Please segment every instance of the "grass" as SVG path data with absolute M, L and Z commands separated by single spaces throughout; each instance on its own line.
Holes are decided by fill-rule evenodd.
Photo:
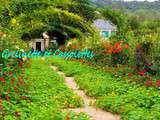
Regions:
M 27 111 L 23 110 L 23 107 L 19 112 L 20 116 L 18 117 L 11 116 L 7 116 L 6 115 L 5 120 L 38 120 L 65 120 L 68 118 L 72 120 L 82 120 L 89 120 L 88 116 L 82 113 L 78 114 L 71 112 L 64 113 L 63 114 L 62 109 L 79 107 L 83 105 L 83 103 L 81 99 L 75 94 L 74 94 L 72 90 L 66 86 L 64 82 L 64 78 L 63 78 L 51 69 L 46 62 L 39 59 L 33 59 L 31 62 L 31 67 L 27 68 L 26 68 L 24 76 L 24 78 L 30 81 L 30 92 L 28 96 L 27 97 L 31 99 L 31 102 L 27 105 L 24 103 L 28 107 Z
M 114 76 L 99 69 L 93 68 L 78 62 L 68 61 L 57 58 L 53 58 L 55 59 L 50 59 L 49 62 L 52 62 L 53 65 L 58 66 L 59 69 L 64 72 L 69 76 L 74 76 L 76 81 L 82 90 L 83 89 L 86 93 L 88 95 L 96 98 L 97 100 L 95 104 L 98 107 L 103 109 L 104 110 L 112 112 L 118 114 L 120 114 L 122 119 L 125 120 L 160 120 L 160 95 L 151 88 L 147 89 L 146 88 L 145 86 L 142 86 L 138 84 L 133 83 L 129 83 L 130 80 L 116 79 Z

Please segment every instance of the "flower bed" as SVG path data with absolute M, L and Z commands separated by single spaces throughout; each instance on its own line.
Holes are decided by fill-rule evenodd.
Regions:
M 128 80 L 124 80 L 123 78 L 117 77 L 111 74 L 112 73 L 107 73 L 94 67 L 90 67 L 86 65 L 82 65 L 81 63 L 77 62 L 67 61 L 60 59 L 52 59 L 53 64 L 58 66 L 58 68 L 66 73 L 66 75 L 70 76 L 74 76 L 76 79 L 76 81 L 80 87 L 82 89 L 90 96 L 94 97 L 98 100 L 93 104 L 100 108 L 117 114 L 120 114 L 122 119 L 125 120 L 133 119 L 134 120 L 141 120 L 139 119 L 146 120 L 144 119 L 149 120 L 153 119 L 158 120 L 160 119 L 160 112 L 159 105 L 160 95 L 158 91 L 155 92 L 153 88 L 146 88 L 143 84 L 129 83 L 129 81 L 133 78 L 128 78 Z
M 39 59 L 33 59 L 35 60 L 31 60 L 31 66 L 26 68 L 23 75 L 25 80 L 29 82 L 30 87 L 29 88 L 28 94 L 24 98 L 25 100 L 13 103 L 14 105 L 15 112 L 13 113 L 9 111 L 8 112 L 8 114 L 3 115 L 4 120 L 13 119 L 11 120 L 18 119 L 28 119 L 26 120 L 35 119 L 46 119 L 51 120 L 49 119 L 59 120 L 70 119 L 70 118 L 79 120 L 83 118 L 85 119 L 83 120 L 87 120 L 89 119 L 87 115 L 83 114 L 84 113 L 76 114 L 71 112 L 63 113 L 62 111 L 63 109 L 79 107 L 83 104 L 83 101 L 76 95 L 72 92 L 72 90 L 67 87 L 64 83 L 64 79 L 51 69 L 48 65 L 48 64 L 43 61 Z M 10 104 L 12 102 L 10 101 L 4 100 L 6 104 Z M 6 106 L 6 110 L 12 110 L 11 107 Z

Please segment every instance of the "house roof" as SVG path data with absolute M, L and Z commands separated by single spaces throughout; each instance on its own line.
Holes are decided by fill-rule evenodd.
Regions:
M 107 31 L 108 30 L 113 30 L 114 31 L 118 28 L 109 21 L 102 19 L 98 19 L 94 21 L 93 24 L 94 26 L 101 30 Z

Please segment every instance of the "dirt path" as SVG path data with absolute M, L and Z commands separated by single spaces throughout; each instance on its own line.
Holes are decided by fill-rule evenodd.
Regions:
M 84 102 L 84 107 L 82 108 L 72 109 L 68 109 L 66 110 L 71 110 L 78 113 L 80 112 L 84 112 L 88 114 L 91 118 L 91 120 L 120 120 L 120 117 L 116 115 L 114 115 L 108 112 L 104 111 L 100 109 L 98 109 L 94 107 L 90 106 L 90 103 L 95 101 L 95 100 L 87 96 L 86 95 L 82 90 L 79 90 L 77 85 L 76 82 L 75 82 L 73 77 L 66 77 L 64 73 L 60 71 L 58 71 L 57 67 L 53 66 L 50 67 L 57 72 L 57 73 L 65 78 L 66 84 L 69 87 L 78 95 L 82 98 Z

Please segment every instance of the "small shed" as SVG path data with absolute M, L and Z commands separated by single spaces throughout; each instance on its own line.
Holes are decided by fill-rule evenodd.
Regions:
M 117 30 L 117 28 L 114 24 L 107 20 L 101 19 L 97 19 L 93 22 L 93 26 L 94 26 L 100 31 L 100 35 L 104 38 L 106 39 L 110 37 L 111 35 L 115 34 L 115 33 Z

